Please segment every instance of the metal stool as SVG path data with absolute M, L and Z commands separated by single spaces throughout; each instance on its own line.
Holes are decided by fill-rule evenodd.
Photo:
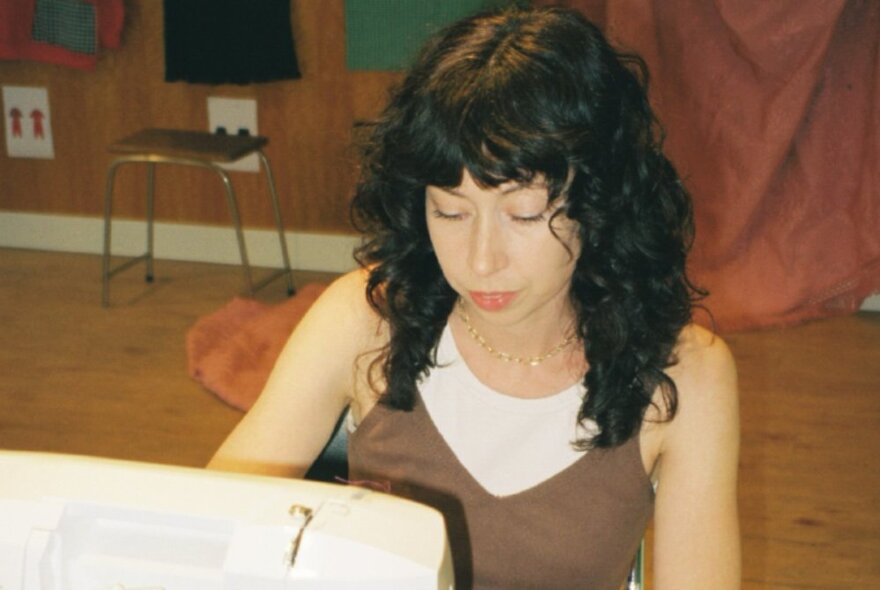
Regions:
M 643 537 L 638 548 L 629 574 L 625 583 L 624 590 L 643 590 L 645 577 L 645 555 L 645 542 Z
M 112 162 L 107 174 L 104 210 L 104 236 L 102 278 L 102 306 L 109 306 L 109 282 L 111 277 L 141 261 L 146 261 L 146 282 L 153 281 L 153 217 L 155 164 L 175 164 L 208 168 L 219 175 L 223 183 L 238 243 L 244 276 L 245 292 L 251 296 L 258 290 L 281 276 L 286 277 L 288 295 L 295 293 L 275 184 L 269 163 L 261 148 L 268 144 L 267 137 L 218 135 L 206 132 L 160 129 L 144 129 L 109 146 L 109 152 L 124 154 Z M 279 236 L 283 267 L 255 284 L 252 277 L 234 189 L 227 173 L 214 162 L 233 162 L 252 153 L 257 153 L 267 179 L 276 226 Z M 147 163 L 147 188 L 146 221 L 147 225 L 146 252 L 111 269 L 111 223 L 114 180 L 117 169 L 123 164 Z

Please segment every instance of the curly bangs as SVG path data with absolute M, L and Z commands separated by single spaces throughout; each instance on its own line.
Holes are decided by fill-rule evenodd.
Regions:
M 528 183 L 541 174 L 551 190 L 551 197 L 558 196 L 569 178 L 570 170 L 610 138 L 618 107 L 615 88 L 608 88 L 608 74 L 603 64 L 616 62 L 599 30 L 576 12 L 560 10 L 530 11 L 511 10 L 481 15 L 452 25 L 425 47 L 386 113 L 386 123 L 399 127 L 389 148 L 395 150 L 397 173 L 418 185 L 457 186 L 465 167 L 480 185 L 493 186 L 510 181 Z

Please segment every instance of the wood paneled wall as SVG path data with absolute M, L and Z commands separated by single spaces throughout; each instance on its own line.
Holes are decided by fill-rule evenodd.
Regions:
M 112 158 L 105 147 L 118 138 L 144 127 L 207 129 L 207 96 L 257 99 L 259 133 L 271 138 L 266 153 L 272 163 L 287 230 L 332 233 L 349 233 L 348 204 L 356 174 L 356 155 L 352 147 L 353 121 L 372 118 L 382 106 L 388 88 L 401 74 L 393 72 L 353 72 L 345 69 L 344 0 L 293 0 L 291 21 L 302 77 L 298 80 L 244 86 L 226 85 L 214 86 L 164 82 L 163 5 L 159 0 L 127 0 L 122 48 L 102 54 L 95 72 L 87 72 L 39 62 L 0 62 L 0 84 L 48 87 L 55 149 L 55 160 L 8 158 L 4 149 L 0 158 L 0 206 L 1 210 L 101 216 L 106 167 Z M 162 166 L 157 173 L 157 218 L 166 221 L 226 225 L 229 219 L 220 183 L 208 170 Z M 232 172 L 245 224 L 250 227 L 272 227 L 271 215 L 262 174 Z M 144 211 L 144 185 L 141 171 L 132 166 L 122 168 L 117 178 L 116 215 L 139 218 Z

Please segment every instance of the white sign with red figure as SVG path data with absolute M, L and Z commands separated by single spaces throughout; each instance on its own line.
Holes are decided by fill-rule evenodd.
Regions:
M 2 90 L 5 134 L 6 140 L 7 154 L 11 157 L 54 159 L 54 152 L 48 96 L 47 88 L 37 87 L 3 86 Z

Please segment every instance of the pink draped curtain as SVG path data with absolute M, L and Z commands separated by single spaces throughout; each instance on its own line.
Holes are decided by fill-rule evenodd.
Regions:
M 800 0 L 576 0 L 565 2 L 539 2 L 535 4 L 563 4 L 579 9 L 600 26 L 619 49 L 638 52 L 650 66 L 650 97 L 667 135 L 665 147 L 693 197 L 698 234 L 691 260 L 691 275 L 712 293 L 705 302 L 721 331 L 790 324 L 807 319 L 855 311 L 866 296 L 880 289 L 880 4 L 875 0 L 804 2 Z

